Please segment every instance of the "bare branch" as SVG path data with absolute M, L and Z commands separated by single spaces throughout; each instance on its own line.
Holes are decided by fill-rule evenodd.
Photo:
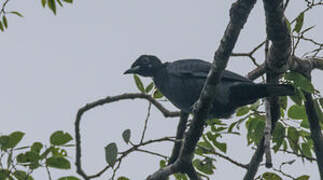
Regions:
M 127 150 L 119 153 L 121 156 L 117 158 L 116 163 L 117 163 L 121 161 L 128 155 L 133 152 L 138 150 L 140 147 L 147 146 L 145 145 L 156 143 L 168 141 L 172 142 L 176 141 L 172 138 L 174 137 L 162 137 L 162 138 L 150 140 L 144 142 L 133 146 Z M 107 169 L 112 168 L 109 165 L 105 167 L 97 173 L 93 175 L 87 176 L 88 179 L 96 178 L 102 175 Z M 143 150 L 139 150 L 139 151 L 143 152 Z
M 288 69 L 294 71 L 295 71 L 308 76 L 309 72 L 310 74 L 313 69 L 323 70 L 323 57 L 311 57 L 301 58 L 296 56 L 292 56 L 289 61 L 288 64 Z M 261 76 L 266 72 L 265 64 L 263 64 L 261 65 L 250 72 L 248 73 L 247 77 L 252 80 L 256 79 Z
M 136 151 L 142 152 L 153 155 L 163 158 L 163 159 L 167 159 L 169 157 L 164 155 L 163 155 L 159 153 L 154 152 L 142 149 L 136 149 Z
M 181 110 L 180 119 L 177 127 L 176 140 L 179 140 L 174 143 L 174 144 L 173 148 L 172 153 L 169 159 L 168 164 L 171 164 L 175 162 L 179 155 L 181 146 L 182 146 L 182 142 L 186 128 L 188 118 L 189 114 L 182 111 Z
M 177 117 L 179 116 L 179 112 L 172 112 L 163 107 L 159 102 L 149 95 L 148 94 L 138 93 L 125 93 L 127 94 L 123 94 L 115 96 L 109 96 L 107 97 L 87 104 L 78 110 L 76 117 L 75 124 L 75 128 L 76 150 L 76 162 L 75 162 L 77 169 L 77 173 L 82 176 L 85 180 L 92 178 L 86 174 L 82 168 L 81 159 L 81 144 L 80 125 L 81 119 L 83 114 L 88 111 L 96 107 L 104 105 L 110 103 L 122 100 L 135 99 L 145 99 L 147 100 L 155 106 L 158 110 L 162 112 L 165 117 Z
M 264 132 L 264 145 L 266 160 L 266 166 L 267 168 L 271 168 L 272 166 L 271 149 L 270 146 L 271 138 L 272 124 L 272 120 L 270 108 L 270 102 L 269 98 L 266 98 L 265 101 L 266 116 L 266 120 Z
M 239 167 L 246 169 L 248 169 L 248 165 L 247 164 L 243 164 L 235 160 L 234 160 L 228 156 L 222 154 L 217 152 L 213 149 L 208 149 L 202 146 L 197 146 L 200 148 L 204 151 L 209 152 L 226 160 Z M 214 158 L 208 157 L 209 158 L 213 159 Z
M 147 113 L 146 120 L 145 118 L 144 128 L 142 134 L 142 136 L 140 142 L 141 144 L 143 142 L 144 138 L 147 128 L 148 121 L 150 116 L 151 106 L 151 102 L 149 102 Z
M 259 49 L 264 45 L 266 41 L 264 41 L 262 42 L 249 52 L 247 53 L 232 53 L 231 56 L 236 57 L 240 56 L 238 57 L 244 56 L 249 57 L 255 66 L 259 67 L 260 66 L 256 61 L 255 57 L 253 56 L 255 52 Z
M 316 158 L 309 157 L 302 154 L 296 154 L 295 152 L 286 150 L 279 149 L 278 151 L 290 154 L 292 154 L 298 157 L 304 158 L 310 161 L 316 161 Z

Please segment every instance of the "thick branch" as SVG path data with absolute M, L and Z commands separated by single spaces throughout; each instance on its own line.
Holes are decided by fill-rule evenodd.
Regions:
M 305 106 L 308 119 L 310 125 L 311 137 L 314 143 L 314 151 L 316 155 L 321 179 L 323 179 L 323 139 L 321 131 L 321 127 L 319 121 L 320 121 L 318 113 L 315 107 L 314 102 L 310 93 L 305 92 L 304 94 L 305 96 L 306 101 L 305 102 Z
M 283 5 L 283 0 L 263 0 L 266 18 L 266 22 L 267 38 L 272 42 L 269 51 L 266 55 L 265 66 L 266 70 L 268 70 L 267 75 L 267 83 L 278 83 L 279 78 L 281 73 L 285 72 L 287 69 L 287 65 L 288 59 L 291 53 L 291 37 L 287 25 L 285 21 Z M 255 176 L 261 161 L 264 153 L 265 137 L 263 137 L 254 154 L 249 164 L 248 170 L 243 180 L 252 180 Z M 267 98 L 268 103 L 268 107 L 265 108 L 270 110 L 266 113 L 270 115 L 266 117 L 271 119 L 271 132 L 273 131 L 276 123 L 280 117 L 280 108 L 277 97 Z M 268 138 L 265 139 L 268 140 Z
M 215 96 L 215 92 L 216 86 L 220 80 L 222 71 L 224 70 L 227 64 L 230 55 L 233 49 L 241 30 L 246 21 L 251 10 L 255 4 L 256 0 L 238 0 L 237 2 L 233 3 L 230 12 L 230 21 L 227 27 L 224 35 L 222 39 L 219 47 L 215 53 L 213 64 L 203 88 L 199 100 L 195 104 L 193 109 L 194 117 L 191 125 L 184 139 L 183 145 L 181 149 L 180 155 L 176 161 L 172 164 L 166 167 L 164 171 L 163 168 L 151 176 L 150 180 L 156 180 L 155 175 L 157 173 L 161 174 L 170 172 L 168 170 L 173 168 L 181 172 L 184 172 L 189 175 L 194 172 L 194 168 L 187 169 L 187 167 L 192 167 L 192 160 L 194 155 L 194 151 L 197 143 L 203 132 L 204 121 L 207 117 L 211 104 Z
M 323 70 L 323 58 L 321 57 L 310 57 L 302 58 L 295 56 L 291 56 L 288 62 L 288 69 L 294 71 L 298 72 L 307 76 L 307 78 L 309 74 L 308 73 L 315 69 L 322 70 Z M 247 77 L 252 80 L 254 80 L 266 73 L 266 71 L 265 64 L 261 64 L 261 65 L 253 70 L 247 74 Z

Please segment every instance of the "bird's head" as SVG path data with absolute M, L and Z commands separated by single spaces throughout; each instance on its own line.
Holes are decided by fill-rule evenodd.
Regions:
M 136 61 L 130 66 L 132 67 L 123 73 L 125 74 L 136 74 L 147 77 L 152 77 L 162 66 L 162 62 L 156 56 L 150 55 L 141 55 L 140 57 L 136 59 Z

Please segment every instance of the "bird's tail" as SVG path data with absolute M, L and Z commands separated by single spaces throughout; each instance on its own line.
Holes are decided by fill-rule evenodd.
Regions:
M 233 100 L 238 103 L 239 107 L 240 106 L 252 103 L 256 101 L 257 99 L 266 97 L 281 96 L 286 96 L 293 95 L 295 94 L 295 90 L 293 86 L 292 85 L 284 84 L 262 84 L 247 83 L 243 84 L 239 84 L 234 88 L 232 88 L 231 96 L 232 100 Z
M 292 85 L 286 84 L 257 84 L 257 87 L 258 85 L 260 89 L 265 89 L 265 94 L 264 92 L 263 97 L 281 96 L 287 96 L 294 95 L 295 93 L 295 89 Z

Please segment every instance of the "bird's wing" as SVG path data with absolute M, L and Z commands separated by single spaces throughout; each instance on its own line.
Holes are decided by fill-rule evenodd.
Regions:
M 167 65 L 167 70 L 169 74 L 180 77 L 187 78 L 193 78 L 206 79 L 211 66 L 212 65 L 208 62 L 202 60 L 196 59 L 186 59 L 184 60 L 178 60 L 174 62 Z M 240 75 L 230 71 L 225 70 L 222 74 L 222 80 L 234 81 L 247 82 L 251 82 L 250 80 Z

